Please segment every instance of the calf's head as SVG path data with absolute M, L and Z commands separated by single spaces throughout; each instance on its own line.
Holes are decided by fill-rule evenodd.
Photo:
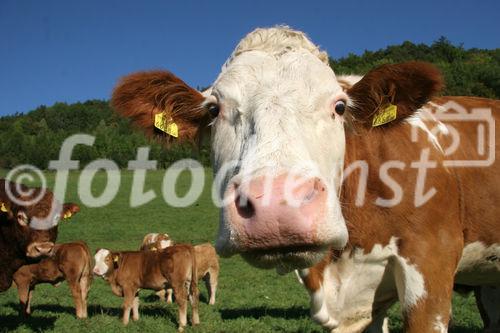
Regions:
M 114 91 L 112 103 L 116 111 L 130 118 L 149 133 L 155 133 L 154 120 L 156 114 L 163 113 L 165 122 L 178 124 L 178 140 L 194 140 L 211 125 L 213 165 L 222 205 L 217 250 L 223 257 L 238 253 L 255 266 L 288 269 L 309 266 L 320 259 L 327 247 L 342 248 L 347 242 L 347 230 L 338 198 L 341 185 L 345 150 L 345 132 L 346 114 L 350 110 L 358 112 L 349 116 L 365 123 L 378 110 L 370 104 L 381 102 L 386 89 L 397 90 L 400 85 L 396 80 L 385 82 L 368 77 L 351 88 L 352 96 L 343 90 L 329 64 L 327 55 L 319 50 L 303 33 L 282 27 L 267 29 L 258 29 L 244 38 L 224 65 L 220 74 L 211 87 L 201 94 L 170 73 L 159 71 L 136 73 L 123 78 Z M 408 102 L 408 112 L 415 110 L 429 95 L 418 91 L 411 93 L 412 84 L 404 89 L 408 94 L 397 101 Z M 166 140 L 171 141 L 173 137 L 165 134 Z M 423 95 L 421 99 L 412 99 L 417 95 Z
M 95 261 L 95 265 L 93 269 L 94 274 L 103 277 L 110 275 L 116 267 L 117 267 L 120 255 L 118 253 L 114 253 L 107 249 L 97 249 L 94 257 Z

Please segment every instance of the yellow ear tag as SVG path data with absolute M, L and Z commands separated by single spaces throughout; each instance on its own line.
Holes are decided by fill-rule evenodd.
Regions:
M 70 212 L 68 212 L 63 215 L 63 219 L 67 219 L 71 217 L 72 215 L 72 213 Z
M 171 120 L 167 121 L 166 122 L 164 113 L 157 113 L 155 116 L 154 126 L 160 130 L 176 138 L 178 138 L 178 128 L 177 124 L 170 119 Z
M 113 262 L 118 262 L 119 258 L 116 254 L 113 258 Z
M 0 211 L 4 212 L 8 212 L 8 210 L 4 203 L 2 202 L 0 205 Z
M 396 119 L 397 115 L 397 106 L 393 104 L 390 103 L 389 105 L 382 110 L 375 114 L 373 118 L 372 127 L 374 127 L 386 124 Z

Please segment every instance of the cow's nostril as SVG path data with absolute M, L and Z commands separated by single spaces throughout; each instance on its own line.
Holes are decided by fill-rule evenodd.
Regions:
M 255 214 L 255 210 L 254 206 L 248 197 L 241 195 L 237 195 L 235 199 L 235 203 L 237 211 L 240 216 L 244 218 L 250 218 L 254 216 Z

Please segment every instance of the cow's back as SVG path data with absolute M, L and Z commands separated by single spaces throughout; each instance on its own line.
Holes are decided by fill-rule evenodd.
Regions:
M 205 243 L 194 246 L 198 275 L 198 279 L 202 278 L 208 273 L 211 268 L 218 271 L 219 267 L 218 257 L 215 248 L 209 243 Z
M 84 274 L 91 276 L 90 272 L 92 265 L 92 257 L 89 249 L 86 243 L 82 241 L 78 241 L 74 242 L 61 244 L 56 245 L 56 251 L 54 260 L 56 261 L 59 269 L 65 275 L 71 274 L 73 272 L 76 274 Z
M 191 280 L 192 271 L 197 268 L 196 267 L 195 251 L 193 246 L 188 244 L 176 244 L 176 245 L 168 247 L 157 253 L 160 257 L 160 269 L 163 275 L 167 277 L 170 283 L 174 279 Z

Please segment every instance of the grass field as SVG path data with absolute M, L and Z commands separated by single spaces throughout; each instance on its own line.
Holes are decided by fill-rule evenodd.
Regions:
M 161 187 L 164 171 L 152 171 L 148 173 L 146 190 L 153 189 L 159 197 L 146 205 L 133 209 L 129 206 L 132 173 L 126 171 L 121 173 L 121 186 L 117 197 L 105 208 L 84 208 L 69 222 L 61 222 L 58 242 L 85 240 L 93 251 L 99 247 L 115 249 L 137 249 L 145 233 L 154 232 L 166 232 L 177 242 L 189 242 L 195 244 L 215 240 L 218 223 L 218 212 L 212 203 L 210 193 L 211 177 L 208 172 L 204 193 L 194 207 L 174 208 L 166 205 L 161 196 Z M 187 332 L 323 332 L 322 328 L 309 319 L 308 295 L 293 274 L 279 276 L 273 271 L 259 270 L 251 267 L 238 257 L 221 260 L 221 271 L 216 306 L 209 306 L 206 302 L 206 290 L 204 285 L 200 286 L 201 296 L 200 311 L 201 325 L 195 328 L 188 327 Z M 18 317 L 17 291 L 12 288 L 0 296 L 0 331 L 32 332 L 36 331 L 51 332 L 175 332 L 177 327 L 177 307 L 159 302 L 151 291 L 141 291 L 140 320 L 124 328 L 120 320 L 122 299 L 113 295 L 108 285 L 101 278 L 95 278 L 89 296 L 89 318 L 85 320 L 75 320 L 73 302 L 66 283 L 56 288 L 49 285 L 39 285 L 35 291 L 32 306 L 33 316 L 28 320 Z M 449 332 L 479 332 L 482 326 L 473 297 L 464 298 L 456 296 L 454 300 L 454 325 Z M 76 172 L 70 174 L 67 201 L 80 202 L 76 190 L 79 176 Z M 91 184 L 95 195 L 99 194 L 106 182 L 105 173 L 98 173 Z M 401 332 L 401 320 L 396 307 L 391 310 L 391 331 Z M 178 193 L 184 193 L 189 183 L 189 176 L 183 173 L 177 183 Z M 47 174 L 49 188 L 53 183 L 53 174 Z

